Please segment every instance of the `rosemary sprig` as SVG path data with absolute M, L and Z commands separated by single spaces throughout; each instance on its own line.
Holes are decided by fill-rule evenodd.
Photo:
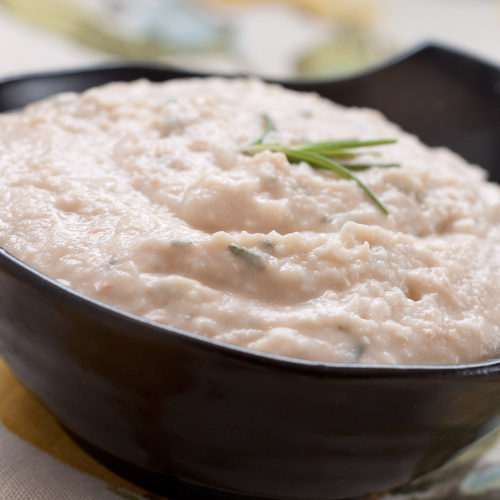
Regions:
M 360 171 L 375 167 L 380 168 L 388 168 L 401 166 L 396 163 L 353 163 L 345 162 L 344 159 L 353 159 L 362 154 L 375 154 L 370 151 L 357 152 L 352 150 L 357 148 L 386 145 L 395 143 L 397 139 L 379 139 L 362 141 L 353 139 L 307 143 L 290 146 L 285 146 L 279 143 L 265 142 L 267 137 L 271 132 L 276 131 L 276 126 L 268 115 L 264 114 L 262 118 L 264 125 L 264 132 L 262 136 L 247 147 L 245 152 L 253 155 L 266 150 L 283 153 L 291 163 L 307 162 L 313 168 L 330 170 L 343 178 L 354 180 L 383 213 L 388 214 L 387 209 L 374 194 L 352 171 Z

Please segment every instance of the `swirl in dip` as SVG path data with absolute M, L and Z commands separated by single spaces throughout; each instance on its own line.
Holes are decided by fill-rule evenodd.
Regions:
M 254 80 L 212 79 L 174 80 L 160 85 L 145 81 L 111 84 L 79 94 L 62 94 L 0 118 L 0 245 L 33 267 L 84 294 L 137 315 L 227 343 L 284 356 L 341 363 L 442 364 L 468 363 L 498 356 L 500 352 L 500 187 L 486 181 L 484 171 L 445 149 L 430 149 L 371 109 L 345 108 L 311 94 L 302 94 Z M 356 173 L 390 212 L 386 216 L 356 183 L 305 163 L 291 164 L 284 154 L 264 151 L 250 157 L 244 149 L 263 133 L 262 114 L 270 115 L 277 128 L 268 139 L 284 144 L 351 138 L 396 138 L 398 143 L 377 148 L 379 162 L 399 162 L 399 168 L 374 168 Z

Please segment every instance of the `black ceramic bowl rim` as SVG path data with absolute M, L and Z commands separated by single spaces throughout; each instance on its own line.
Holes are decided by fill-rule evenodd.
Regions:
M 181 77 L 204 77 L 217 76 L 230 78 L 251 77 L 262 79 L 269 83 L 274 83 L 286 86 L 293 85 L 307 85 L 314 93 L 314 86 L 322 85 L 326 83 L 336 83 L 345 82 L 378 73 L 421 53 L 429 51 L 437 51 L 475 61 L 483 66 L 499 71 L 500 67 L 496 66 L 490 61 L 456 48 L 435 42 L 425 42 L 414 46 L 398 54 L 366 68 L 337 78 L 302 77 L 281 79 L 244 72 L 231 73 L 227 72 L 208 72 L 192 70 L 179 66 L 154 63 L 135 62 L 131 61 L 92 65 L 59 70 L 55 69 L 47 71 L 23 72 L 6 77 L 0 78 L 0 85 L 10 84 L 33 78 L 42 78 L 62 76 L 76 76 L 93 72 L 129 69 L 134 70 L 173 71 Z
M 84 310 L 89 314 L 97 315 L 115 322 L 117 326 L 126 325 L 121 334 L 167 341 L 179 344 L 192 344 L 208 350 L 215 351 L 256 364 L 264 364 L 281 370 L 299 372 L 320 376 L 333 376 L 342 378 L 411 378 L 417 376 L 421 378 L 452 377 L 462 378 L 481 377 L 500 372 L 500 358 L 473 363 L 448 365 L 410 365 L 365 364 L 337 363 L 305 360 L 261 352 L 225 343 L 167 325 L 160 324 L 132 314 L 86 296 L 63 285 L 26 264 L 0 247 L 0 265 L 19 280 L 64 302 Z M 76 69 L 19 75 L 0 80 L 0 85 L 13 84 L 27 79 L 76 75 L 106 70 L 111 71 L 124 68 L 138 71 L 142 69 L 155 70 L 173 70 L 181 77 L 214 76 L 210 73 L 204 73 L 152 64 L 111 64 Z M 376 73 L 429 49 L 444 51 L 455 55 L 472 58 L 458 50 L 432 43 L 417 46 L 379 65 L 347 77 L 333 80 L 311 79 L 281 80 L 265 79 L 266 81 L 289 85 L 306 85 L 314 92 L 314 86 L 330 82 L 347 81 Z M 492 64 L 480 60 L 481 64 L 496 69 Z M 219 76 L 235 77 L 240 75 L 229 75 L 219 74 Z

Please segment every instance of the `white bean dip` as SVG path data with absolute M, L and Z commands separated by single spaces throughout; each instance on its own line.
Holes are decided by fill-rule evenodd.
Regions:
M 0 116 L 0 246 L 40 271 L 86 295 L 145 318 L 227 343 L 288 357 L 341 363 L 422 364 L 458 364 L 498 357 L 500 350 L 500 187 L 486 181 L 485 172 L 444 148 L 430 149 L 373 110 L 342 107 L 312 94 L 297 93 L 253 79 L 209 79 L 176 80 L 159 84 L 143 81 L 111 84 L 79 94 L 65 93 L 29 106 L 21 112 Z M 355 182 L 303 163 L 291 164 L 284 154 L 266 151 L 250 156 L 243 149 L 263 133 L 262 113 L 269 115 L 278 128 L 269 139 L 283 144 L 351 138 L 396 138 L 398 143 L 377 148 L 377 161 L 398 162 L 400 168 L 375 168 L 357 173 L 389 211 L 385 215 Z M 252 258 L 233 250 L 238 246 L 250 251 Z

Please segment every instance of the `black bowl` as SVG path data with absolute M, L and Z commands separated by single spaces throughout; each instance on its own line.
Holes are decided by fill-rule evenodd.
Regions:
M 341 365 L 286 359 L 226 345 L 141 319 L 97 302 L 65 288 L 0 249 L 0 351 L 23 384 L 38 396 L 66 428 L 97 450 L 156 478 L 156 485 L 175 481 L 217 491 L 256 498 L 333 499 L 357 496 L 394 487 L 439 466 L 470 443 L 496 427 L 500 413 L 500 361 L 458 366 L 375 366 Z M 428 46 L 370 73 L 342 81 L 285 83 L 290 88 L 316 91 L 341 103 L 377 107 L 408 130 L 419 134 L 428 144 L 448 146 L 490 170 L 493 179 L 500 180 L 500 69 L 443 48 Z M 84 89 L 113 80 L 132 80 L 143 76 L 157 81 L 191 74 L 183 71 L 146 66 L 122 66 L 20 77 L 0 82 L 0 109 L 10 110 L 56 92 Z

